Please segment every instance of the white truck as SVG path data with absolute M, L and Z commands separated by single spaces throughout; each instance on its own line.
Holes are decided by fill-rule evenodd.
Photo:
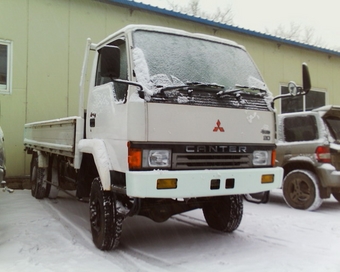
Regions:
M 24 143 L 27 153 L 32 154 L 31 171 L 32 195 L 37 198 L 56 197 L 59 190 L 76 190 L 76 196 L 80 199 L 88 198 L 93 242 L 99 249 L 108 250 L 118 247 L 123 221 L 128 216 L 143 215 L 157 222 L 164 222 L 173 215 L 199 208 L 203 210 L 207 224 L 212 228 L 226 232 L 233 232 L 240 225 L 243 212 L 243 195 L 270 190 L 281 186 L 283 169 L 275 166 L 275 112 L 273 108 L 273 98 L 266 86 L 256 66 L 244 48 L 231 41 L 205 35 L 152 26 L 131 25 L 109 36 L 97 44 L 87 41 L 80 83 L 78 116 L 26 124 L 24 131 Z M 90 80 L 87 107 L 84 111 L 84 85 L 88 59 L 90 51 L 94 51 L 94 62 Z M 305 79 L 305 86 L 297 88 L 299 94 L 303 94 L 311 87 Z M 306 76 L 309 70 L 303 65 Z

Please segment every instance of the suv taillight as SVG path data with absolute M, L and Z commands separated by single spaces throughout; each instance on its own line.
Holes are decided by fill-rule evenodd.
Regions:
M 315 153 L 316 155 L 317 161 L 323 163 L 330 163 L 331 161 L 330 151 L 329 147 L 325 146 L 318 146 L 316 149 Z

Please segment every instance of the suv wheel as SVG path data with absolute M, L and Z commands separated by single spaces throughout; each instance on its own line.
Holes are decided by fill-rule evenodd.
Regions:
M 294 170 L 287 175 L 284 179 L 282 189 L 283 187 L 283 195 L 287 205 L 293 208 L 312 211 L 318 209 L 322 203 L 323 200 L 320 198 L 318 184 L 319 182 L 317 176 L 312 172 L 308 170 Z

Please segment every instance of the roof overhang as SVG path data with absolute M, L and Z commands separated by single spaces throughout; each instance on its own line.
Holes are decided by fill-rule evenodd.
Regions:
M 162 8 L 142 3 L 129 0 L 106 0 L 106 2 L 123 6 L 128 8 L 137 9 L 143 10 L 160 14 L 161 15 L 168 16 L 197 23 L 206 25 L 214 28 L 226 30 L 267 40 L 278 43 L 285 44 L 298 47 L 305 49 L 316 51 L 330 55 L 340 56 L 340 52 L 334 50 L 316 46 L 307 44 L 300 42 L 283 38 L 260 32 L 222 23 L 199 17 Z

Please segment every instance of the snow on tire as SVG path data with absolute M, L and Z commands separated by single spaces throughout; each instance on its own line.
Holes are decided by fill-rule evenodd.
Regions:
M 203 213 L 206 221 L 209 226 L 214 229 L 225 232 L 231 232 L 237 229 L 242 219 L 243 213 L 243 199 L 242 195 L 233 195 L 229 196 L 223 196 L 215 197 L 205 205 L 203 207 Z
M 95 178 L 92 183 L 90 197 L 90 215 L 91 229 L 93 241 L 97 248 L 104 250 L 109 250 L 115 248 L 119 245 L 120 238 L 122 230 L 122 226 L 123 218 L 119 217 L 116 211 L 116 206 L 113 197 L 112 192 L 103 190 L 101 182 L 99 178 Z
M 323 201 L 319 194 L 319 190 L 318 186 L 319 182 L 318 178 L 312 171 L 299 169 L 291 172 L 284 178 L 282 187 L 284 199 L 288 206 L 297 209 L 313 211 L 319 208 Z

